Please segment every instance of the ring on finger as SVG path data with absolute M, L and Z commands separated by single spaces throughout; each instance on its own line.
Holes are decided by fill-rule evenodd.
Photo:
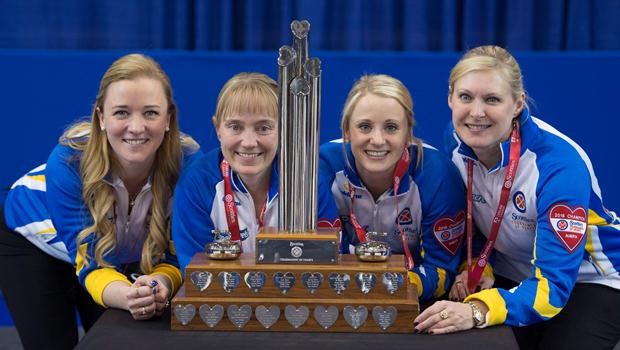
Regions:
M 440 318 L 443 320 L 447 319 L 449 317 L 447 312 L 445 309 L 443 310 L 439 313 Z
M 458 280 L 454 283 L 457 284 L 462 284 L 465 283 L 461 280 Z
M 142 307 L 141 310 L 141 315 L 145 315 L 146 313 L 145 307 Z

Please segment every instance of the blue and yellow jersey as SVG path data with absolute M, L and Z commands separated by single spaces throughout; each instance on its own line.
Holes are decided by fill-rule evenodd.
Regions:
M 604 208 L 600 189 L 590 159 L 576 143 L 549 125 L 524 111 L 520 117 L 520 127 L 522 143 L 519 165 L 494 250 L 493 270 L 496 274 L 522 283 L 512 290 L 490 289 L 469 296 L 466 300 L 479 299 L 489 306 L 490 314 L 487 320 L 489 325 L 502 324 L 513 326 L 527 325 L 552 318 L 562 310 L 570 295 L 575 283 L 596 283 L 620 289 L 620 221 L 614 213 Z M 465 182 L 467 177 L 467 159 L 474 160 L 473 199 L 473 219 L 480 232 L 487 236 L 498 204 L 507 164 L 510 146 L 510 140 L 501 143 L 502 158 L 494 168 L 488 170 L 477 160 L 472 150 L 460 140 L 453 128 L 448 127 L 446 147 Z
M 396 198 L 391 187 L 375 201 L 371 194 L 364 185 L 357 172 L 354 156 L 348 143 L 344 149 L 341 141 L 332 141 L 321 146 L 319 167 L 320 181 L 330 184 L 332 194 L 337 205 L 342 222 L 343 233 L 341 245 L 343 254 L 349 252 L 349 246 L 357 245 L 358 239 L 355 230 L 350 222 L 351 200 L 349 186 L 355 187 L 354 213 L 359 223 L 365 230 L 386 233 L 385 241 L 390 244 L 392 251 L 399 254 L 404 252 L 403 244 L 398 226 L 402 228 L 414 258 L 415 268 L 409 274 L 409 280 L 417 286 L 420 299 L 425 300 L 440 296 L 447 292 L 452 283 L 459 264 L 465 225 L 465 196 L 463 184 L 456 169 L 450 160 L 433 147 L 425 145 L 421 163 L 417 164 L 418 147 L 414 145 L 409 146 L 409 152 L 412 160 L 406 175 L 402 179 Z
M 98 238 L 95 232 L 83 241 L 80 247 L 76 247 L 76 238 L 81 231 L 92 224 L 92 219 L 82 199 L 82 184 L 79 172 L 80 152 L 63 145 L 57 145 L 48 159 L 48 163 L 35 168 L 16 182 L 7 196 L 4 210 L 7 227 L 16 232 L 21 234 L 43 251 L 56 258 L 74 264 L 79 281 L 89 292 L 95 301 L 103 305 L 102 296 L 103 290 L 109 283 L 117 280 L 130 284 L 129 280 L 122 272 L 127 264 L 139 262 L 150 219 L 150 206 L 152 199 L 149 180 L 136 199 L 132 215 L 128 215 L 128 199 L 127 192 L 119 178 L 111 175 L 105 181 L 113 190 L 116 196 L 114 205 L 108 216 L 116 228 L 116 249 L 103 255 L 111 267 L 101 267 L 94 259 L 94 250 Z M 162 273 L 171 279 L 174 288 L 178 288 L 182 282 L 175 255 L 169 249 L 152 273 Z M 87 253 L 87 261 L 77 255 L 78 248 Z M 188 154 L 185 158 L 186 163 L 193 158 L 193 154 Z

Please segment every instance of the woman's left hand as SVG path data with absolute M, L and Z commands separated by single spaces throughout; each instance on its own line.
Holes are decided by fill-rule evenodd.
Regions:
M 424 311 L 414 320 L 415 329 L 416 333 L 427 332 L 430 334 L 442 334 L 471 329 L 474 325 L 474 321 L 472 315 L 472 309 L 470 305 L 464 303 L 448 301 L 438 301 Z
M 152 276 L 150 275 L 143 275 L 136 279 L 133 286 L 138 288 L 149 287 L 153 297 L 152 301 L 147 305 L 142 305 L 148 313 L 146 318 L 150 318 L 153 316 L 160 316 L 168 305 L 168 301 L 170 296 L 170 290 L 164 280 L 157 275 Z

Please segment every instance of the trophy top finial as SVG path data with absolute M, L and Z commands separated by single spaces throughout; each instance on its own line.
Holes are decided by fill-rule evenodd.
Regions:
M 294 36 L 299 39 L 302 39 L 307 37 L 309 32 L 310 27 L 310 23 L 306 20 L 298 21 L 300 20 L 295 20 L 291 22 L 291 29 Z
M 279 49 L 278 65 L 283 66 L 287 66 L 294 62 L 296 58 L 296 53 L 295 51 L 292 47 L 285 45 Z
M 307 74 L 311 77 L 320 77 L 321 73 L 321 62 L 319 58 L 314 57 L 307 60 L 304 65 L 304 69 Z

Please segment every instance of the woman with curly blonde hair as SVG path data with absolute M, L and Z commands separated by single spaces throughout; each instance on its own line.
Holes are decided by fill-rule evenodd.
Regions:
M 192 138 L 179 133 L 177 112 L 169 79 L 156 61 L 143 55 L 131 54 L 120 58 L 110 66 L 102 78 L 90 121 L 75 123 L 62 135 L 46 164 L 35 169 L 14 184 L 7 198 L 4 211 L 7 231 L 19 233 L 39 249 L 57 259 L 74 264 L 79 282 L 99 305 L 129 310 L 135 319 L 143 320 L 161 314 L 168 300 L 180 285 L 181 279 L 175 257 L 170 253 L 168 227 L 173 189 L 182 167 L 199 148 Z M 2 280 L 2 286 L 10 304 L 10 293 L 6 293 L 8 283 Z

